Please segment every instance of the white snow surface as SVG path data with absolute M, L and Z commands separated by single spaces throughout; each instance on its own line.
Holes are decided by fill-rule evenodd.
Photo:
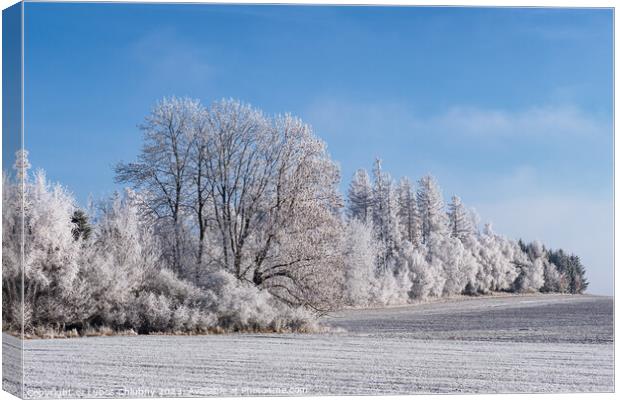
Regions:
M 89 397 L 116 397 L 361 394 L 557 392 L 610 392 L 614 390 L 613 325 L 613 298 L 582 295 L 538 295 L 455 299 L 409 306 L 364 310 L 345 310 L 325 317 L 323 322 L 336 328 L 330 334 L 242 334 L 199 336 L 168 336 L 100 337 L 24 341 L 25 396 L 30 398 Z M 22 341 L 4 334 L 3 345 L 5 372 L 11 359 L 16 360 Z M 10 384 L 14 376 L 5 374 L 4 385 Z

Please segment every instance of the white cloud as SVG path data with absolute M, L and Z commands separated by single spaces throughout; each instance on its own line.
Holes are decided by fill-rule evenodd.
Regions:
M 610 126 L 600 119 L 585 113 L 577 107 L 563 105 L 561 106 L 552 106 L 534 107 L 519 111 L 510 111 L 469 107 L 453 107 L 443 114 L 420 121 L 421 125 L 438 132 L 481 137 L 547 137 L 588 137 L 594 135 L 599 136 L 610 132 Z
M 311 105 L 305 114 L 309 122 L 325 130 L 336 132 L 352 129 L 365 136 L 370 137 L 389 134 L 404 135 L 415 133 L 422 135 L 434 135 L 444 139 L 456 137 L 473 138 L 488 140 L 520 137 L 537 138 L 582 138 L 603 137 L 611 133 L 611 118 L 606 119 L 596 115 L 586 113 L 578 107 L 564 104 L 529 107 L 522 110 L 507 110 L 466 106 L 453 106 L 441 112 L 422 117 L 414 107 L 396 102 L 372 103 L 362 103 L 331 99 L 323 99 Z

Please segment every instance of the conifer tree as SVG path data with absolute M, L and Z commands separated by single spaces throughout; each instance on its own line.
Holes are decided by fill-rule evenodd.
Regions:
M 368 224 L 372 218 L 372 213 L 373 191 L 369 175 L 365 169 L 358 169 L 355 173 L 348 190 L 348 213 L 349 217 Z
M 75 225 L 72 231 L 74 239 L 77 240 L 81 239 L 86 240 L 91 236 L 92 229 L 88 220 L 88 217 L 84 211 L 78 209 L 74 211 L 74 212 L 71 218 L 71 223 Z
M 373 173 L 374 177 L 373 196 L 373 225 L 377 239 L 381 248 L 379 252 L 378 265 L 380 269 L 397 269 L 397 264 L 398 252 L 401 246 L 401 238 L 397 223 L 397 206 L 395 193 L 391 177 L 386 173 L 382 171 L 381 163 L 381 159 L 376 159 Z
M 463 241 L 470 237 L 473 232 L 473 226 L 470 215 L 458 196 L 454 195 L 452 198 L 451 202 L 448 206 L 448 214 L 450 235 Z
M 430 241 L 431 234 L 437 234 L 441 235 L 446 233 L 447 224 L 443 200 L 439 187 L 434 178 L 430 175 L 426 175 L 419 180 L 416 199 L 421 225 L 421 233 L 422 243 L 426 244 Z
M 408 240 L 417 249 L 421 244 L 421 232 L 420 219 L 416 202 L 416 198 L 412 183 L 409 178 L 405 177 L 400 180 L 397 190 L 398 208 L 398 214 L 401 232 L 403 239 Z

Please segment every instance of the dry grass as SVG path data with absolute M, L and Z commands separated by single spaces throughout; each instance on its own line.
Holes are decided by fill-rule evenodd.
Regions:
M 30 332 L 25 332 L 22 339 L 67 339 L 85 337 L 108 336 L 134 336 L 138 334 L 133 329 L 125 330 L 114 330 L 106 326 L 101 327 L 93 328 L 87 328 L 80 332 L 76 329 L 66 330 L 62 330 L 52 327 L 39 327 L 35 328 Z M 6 333 L 17 338 L 22 338 L 21 332 L 15 331 L 3 331 Z
M 227 328 L 217 326 L 206 329 L 187 331 L 161 331 L 151 332 L 146 335 L 165 336 L 189 336 L 218 335 L 236 333 L 244 334 L 251 333 L 255 334 L 262 333 L 275 333 L 279 334 L 294 333 L 307 334 L 332 332 L 334 328 L 312 322 L 300 322 L 291 325 L 283 324 L 272 324 L 266 327 L 254 325 L 243 327 L 235 326 Z M 132 329 L 126 330 L 115 330 L 107 326 L 102 326 L 98 327 L 90 327 L 80 331 L 73 329 L 64 331 L 51 327 L 38 327 L 29 332 L 25 332 L 23 338 L 26 339 L 64 339 L 86 337 L 132 336 L 138 335 L 138 333 Z M 22 338 L 21 332 L 17 331 L 6 331 L 4 332 L 18 338 Z
M 242 327 L 236 324 L 225 327 L 219 325 L 205 329 L 182 331 L 151 332 L 147 335 L 170 336 L 189 336 L 218 335 L 235 333 L 246 334 L 257 334 L 261 333 L 282 334 L 298 333 L 303 334 L 326 333 L 342 332 L 343 330 L 313 321 L 308 321 L 301 319 L 296 321 L 278 320 L 267 326 L 251 323 Z M 115 330 L 106 326 L 94 328 L 87 328 L 81 331 L 74 329 L 65 331 L 52 327 L 38 327 L 24 334 L 24 339 L 45 339 L 111 336 L 134 336 L 139 334 L 132 329 L 126 330 Z M 435 303 L 475 300 L 481 297 L 493 298 L 514 297 L 549 297 L 562 294 L 552 293 L 523 293 L 491 292 L 476 296 L 462 295 L 413 301 L 408 304 L 403 304 L 384 306 L 375 306 L 365 307 L 365 309 L 388 309 Z M 18 338 L 22 338 L 21 331 L 4 331 L 7 333 Z M 350 309 L 354 310 L 359 308 L 346 307 L 342 310 Z

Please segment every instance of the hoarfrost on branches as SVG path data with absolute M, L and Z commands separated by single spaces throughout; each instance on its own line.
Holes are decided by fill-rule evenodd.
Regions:
M 17 153 L 14 171 L 3 171 L 3 319 L 8 329 L 26 331 L 112 328 L 140 332 L 302 331 L 316 329 L 315 316 L 344 306 L 355 307 L 405 303 L 425 298 L 501 291 L 526 292 L 536 291 L 582 293 L 588 285 L 580 258 L 560 250 L 547 249 L 539 242 L 516 242 L 494 232 L 489 223 L 479 230 L 478 218 L 454 195 L 446 207 L 438 182 L 428 174 L 415 183 L 406 176 L 395 182 L 377 158 L 370 176 L 363 168 L 356 172 L 348 188 L 346 203 L 339 192 L 340 173 L 325 144 L 303 120 L 289 114 L 269 116 L 249 105 L 229 98 L 206 106 L 194 99 L 170 98 L 159 101 L 141 126 L 144 146 L 135 161 L 116 165 L 116 180 L 131 187 L 82 210 L 66 187 L 47 181 L 44 171 L 31 172 L 26 150 Z

